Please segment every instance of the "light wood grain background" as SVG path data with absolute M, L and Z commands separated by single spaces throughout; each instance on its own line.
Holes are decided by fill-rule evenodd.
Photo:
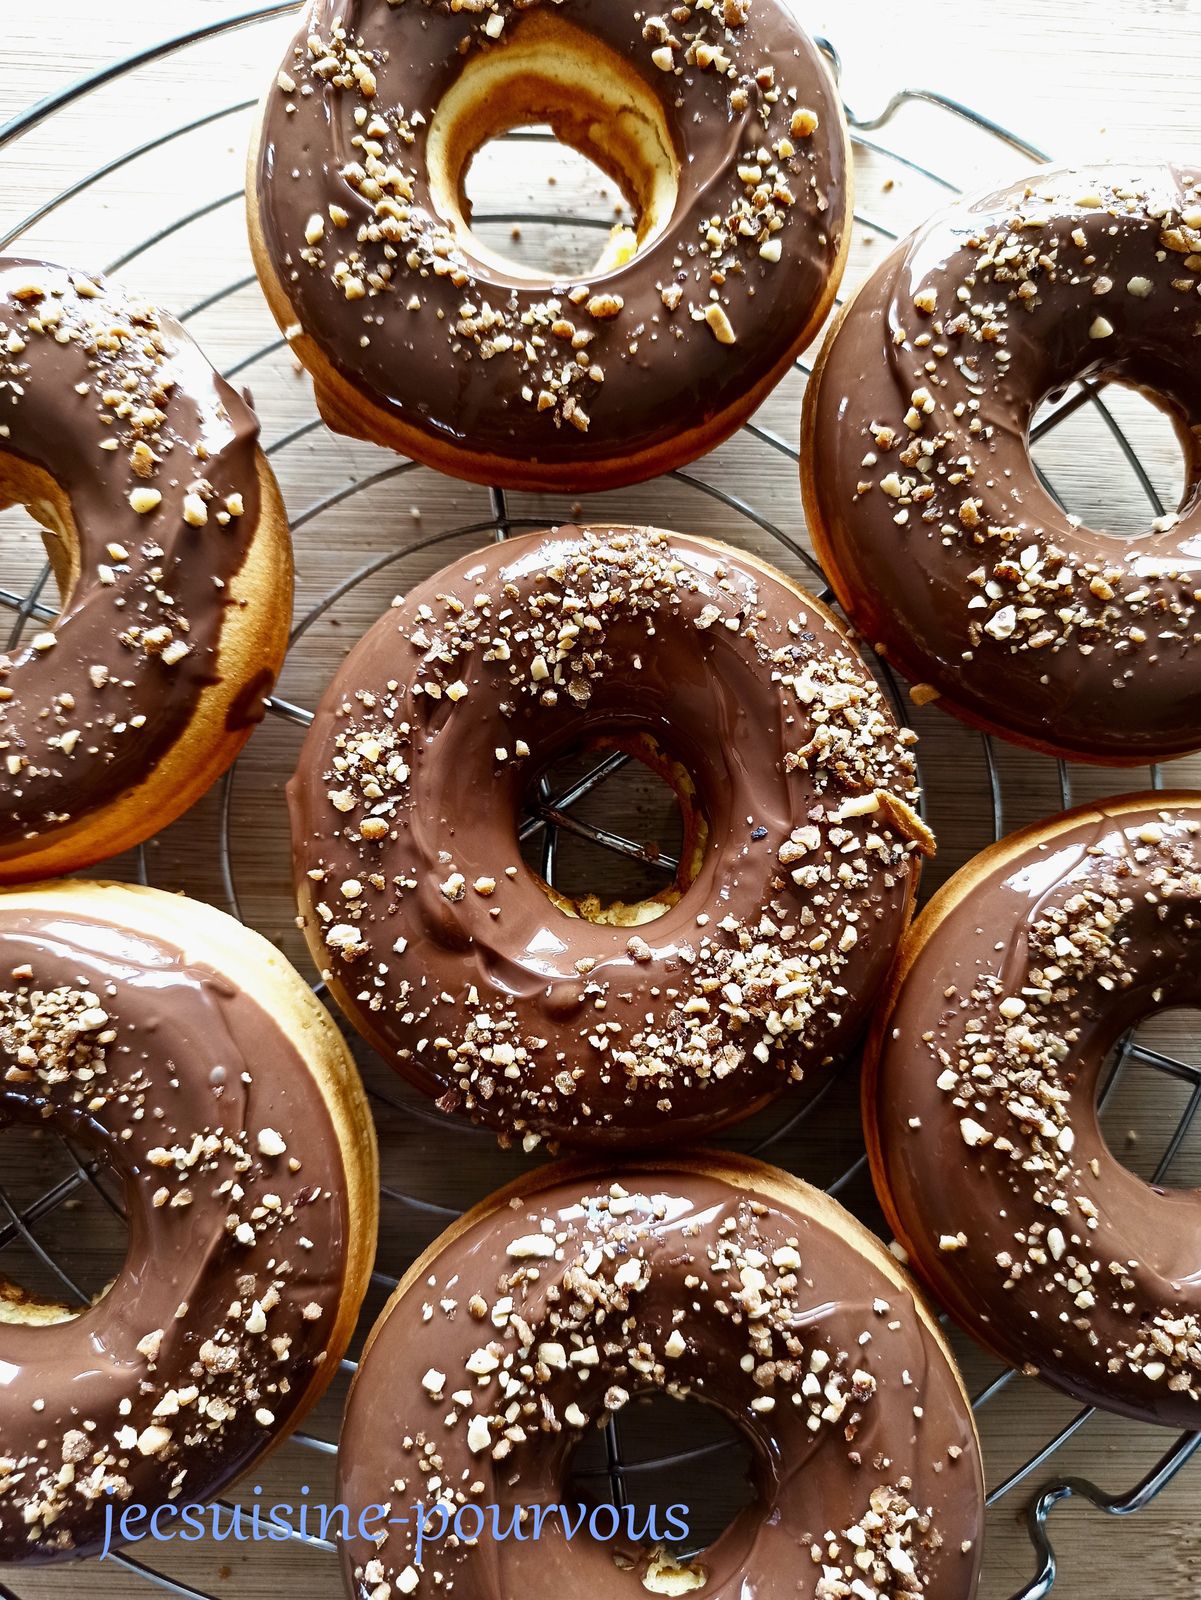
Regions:
M 1057 157 L 1201 155 L 1193 126 L 1201 76 L 1201 0 L 929 0 L 910 8 L 859 0 L 798 3 L 802 18 L 840 50 L 847 101 L 859 116 L 875 115 L 898 87 L 927 88 L 964 100 Z M 314 416 L 307 382 L 281 352 L 251 274 L 238 202 L 249 112 L 237 111 L 123 165 L 23 232 L 14 248 L 99 269 L 123 259 L 118 275 L 182 311 L 238 286 L 188 319 L 215 361 L 252 389 L 268 444 L 279 444 Z M 397 591 L 488 537 L 488 496 L 315 428 L 272 454 L 296 525 L 299 578 L 296 618 L 308 620 L 279 688 L 288 701 L 311 707 L 344 652 Z M 63 111 L 0 153 L 0 236 L 68 185 L 169 130 L 257 95 L 272 75 L 293 23 L 277 19 L 149 64 Z M 380 1273 L 368 1318 L 409 1258 L 448 1218 L 523 1165 L 480 1134 L 446 1127 L 361 1050 L 364 1071 L 378 1095 L 386 1183 Z M 0 122 L 79 77 L 158 39 L 235 13 L 228 0 L 58 0 L 53 9 L 6 0 L 0 8 Z M 1201 1593 L 1201 1537 L 1195 1520 L 1201 1465 L 1194 1465 L 1141 1514 L 1120 1524 L 1077 1502 L 1055 1511 L 1051 1529 L 1062 1562 L 1055 1597 L 1186 1600 Z M 742 434 L 693 470 L 694 483 L 660 483 L 586 500 L 579 514 L 675 524 L 739 541 L 803 575 L 795 555 L 709 489 L 743 500 L 792 539 L 805 544 L 793 464 L 784 453 Z M 296 756 L 300 731 L 273 717 L 254 738 L 229 791 L 228 865 L 242 913 L 306 965 L 292 925 L 282 785 Z M 1034 1559 L 1022 1522 L 1029 1493 L 1051 1477 L 1083 1472 L 1109 1491 L 1130 1488 L 1172 1443 L 1170 1434 L 1093 1416 L 1050 1463 L 999 1502 L 990 1519 L 984 1600 L 1004 1600 L 1029 1579 Z M 916 715 L 930 813 L 943 847 L 926 885 L 932 888 L 992 836 L 990 792 L 981 741 L 931 709 Z M 186 1556 L 138 1551 L 208 1594 L 251 1600 L 283 1593 L 336 1594 L 333 1560 L 297 1549 L 194 1546 Z M 1146 524 L 1146 502 L 1096 424 L 1084 416 L 1042 448 L 1040 462 L 1081 515 L 1122 532 Z M 964 186 L 1017 173 L 1024 159 L 935 109 L 909 105 L 875 136 Z M 553 157 L 520 169 L 510 160 L 481 161 L 477 211 L 561 208 L 611 220 L 614 197 L 572 163 Z M 853 281 L 886 247 L 883 230 L 904 231 L 942 200 L 937 184 L 862 150 Z M 1068 1402 L 1019 1379 L 981 1410 L 990 1485 L 998 1485 L 1075 1414 Z M 227 904 L 219 794 L 148 847 L 149 881 Z M 763 1153 L 821 1182 L 835 1181 L 859 1155 L 853 1074 L 846 1074 L 809 1128 L 775 1137 Z M 1179 1090 L 1131 1071 L 1106 1118 L 1111 1140 L 1135 1170 L 1149 1173 L 1182 1105 Z M 40 1224 L 39 1237 L 77 1264 L 88 1290 L 99 1289 L 120 1259 L 120 1234 L 86 1196 Z M 20 1600 L 78 1595 L 151 1597 L 156 1591 L 137 1574 L 112 1564 L 2 1574 Z M 1053 762 L 997 749 L 1007 828 L 1058 809 L 1063 791 Z M 254 1476 L 266 1499 L 330 1495 L 331 1459 L 291 1442 Z M 0 1143 L 0 1181 L 26 1207 L 64 1167 L 55 1144 L 9 1134 Z M 1115 397 L 1166 501 L 1180 491 L 1179 454 L 1166 428 L 1146 408 Z M 22 590 L 35 580 L 42 552 L 28 519 L 15 511 L 0 517 L 0 587 Z M 638 785 L 605 800 L 605 817 L 637 837 L 653 837 L 664 821 L 661 800 Z M 595 235 L 496 224 L 496 239 L 570 261 Z M 768 403 L 759 421 L 792 445 L 804 379 L 795 374 Z M 1072 800 L 1147 784 L 1146 771 L 1117 776 L 1075 767 L 1067 778 Z M 1193 1018 L 1176 1015 L 1155 1023 L 1154 1040 L 1194 1061 Z M 512 514 L 551 522 L 572 512 L 569 501 L 512 495 Z M 1201 1183 L 1201 1139 L 1190 1140 L 1169 1176 L 1179 1185 Z M 962 1338 L 957 1344 L 973 1391 L 998 1371 Z M 308 1431 L 333 1440 L 344 1385 L 337 1384 Z M 839 1192 L 869 1220 L 879 1220 L 861 1172 Z M 729 1142 L 746 1148 L 782 1127 L 780 1110 Z M 1192 760 L 1167 771 L 1168 782 L 1201 784 L 1201 765 Z M 320 610 L 327 597 L 367 564 L 388 562 Z M 0 1268 L 36 1278 L 36 1263 L 5 1253 Z M 654 1426 L 691 1438 L 680 1419 L 658 1410 Z

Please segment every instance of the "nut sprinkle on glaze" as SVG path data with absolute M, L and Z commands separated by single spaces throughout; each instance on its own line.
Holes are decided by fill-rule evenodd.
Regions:
M 635 481 L 700 454 L 738 427 L 821 324 L 838 285 L 849 239 L 849 176 L 842 108 L 824 61 L 780 0 L 686 0 L 659 15 L 622 0 L 362 0 L 349 4 L 314 3 L 265 101 L 250 194 L 251 238 L 268 297 L 298 356 L 314 373 L 320 405 L 333 426 L 378 438 L 457 475 L 530 486 Z M 634 223 L 618 226 L 590 276 L 554 282 L 494 253 L 472 232 L 461 180 L 477 150 L 491 138 L 528 123 L 549 123 L 561 140 L 589 156 L 626 191 Z
M 1154 762 L 1201 746 L 1201 505 L 1197 493 L 1201 388 L 1191 354 L 1201 331 L 1201 173 L 1165 165 L 1146 168 L 1104 166 L 1049 172 L 941 214 L 901 244 L 856 294 L 827 342 L 806 400 L 803 476 L 810 529 L 839 598 L 855 623 L 927 695 L 968 720 L 1053 753 L 1116 764 Z M 1027 442 L 1038 404 L 1084 378 L 1129 383 L 1163 405 L 1176 422 L 1186 460 L 1186 501 L 1142 535 L 1127 539 L 1088 529 L 1059 507 L 1037 479 Z
M 320 706 L 289 791 L 302 926 L 335 997 L 356 1026 L 444 1109 L 464 1112 L 533 1147 L 542 1136 L 572 1142 L 678 1139 L 746 1115 L 805 1073 L 823 1071 L 855 1041 L 905 926 L 920 853 L 932 847 L 917 804 L 911 735 L 898 729 L 854 647 L 822 607 L 764 564 L 707 540 L 640 528 L 560 528 L 482 550 L 427 580 L 378 623 L 348 659 Z M 674 888 L 654 901 L 602 910 L 552 896 L 522 863 L 517 833 L 525 795 L 559 754 L 598 742 L 680 763 L 699 819 Z
M 479 1540 L 428 1543 L 418 1565 L 411 1528 L 389 1527 L 378 1541 L 347 1543 L 343 1571 L 353 1600 L 452 1593 L 460 1600 L 493 1600 L 534 1589 L 611 1595 L 702 1591 L 717 1600 L 802 1593 L 820 1600 L 969 1600 L 976 1590 L 983 1524 L 982 1472 L 969 1406 L 936 1326 L 887 1252 L 835 1203 L 771 1168 L 722 1156 L 602 1174 L 594 1168 L 554 1167 L 484 1203 L 434 1243 L 401 1283 L 369 1340 L 349 1401 L 340 1460 L 339 1498 L 349 1504 L 421 1502 L 485 1519 Z M 569 1462 L 582 1437 L 641 1396 L 656 1393 L 713 1404 L 735 1422 L 755 1447 L 757 1497 L 710 1547 L 682 1566 L 623 1533 L 607 1545 L 583 1535 L 568 1541 L 559 1518 L 534 1512 L 566 1500 Z M 487 1527 L 492 1516 L 517 1535 L 496 1540 Z
M 1201 1003 L 1197 974 L 1201 921 L 1201 797 L 1150 793 L 1075 811 L 1014 835 L 967 865 L 933 900 L 905 941 L 891 1008 L 883 1012 L 865 1088 L 872 1160 L 882 1200 L 912 1262 L 962 1324 L 1010 1362 L 1091 1404 L 1178 1427 L 1196 1427 L 1201 1413 L 1201 1297 L 1197 1242 L 1201 1201 L 1196 1194 L 1153 1188 L 1113 1157 L 1099 1127 L 1096 1094 L 1111 1049 L 1126 1031 L 1152 1012 Z
M 370 1196 L 352 1220 L 346 1190 L 350 1164 L 371 1166 L 361 1150 L 345 1162 L 325 1099 L 312 1074 L 312 1055 L 323 1032 L 342 1050 L 332 1023 L 291 973 L 305 1016 L 305 1054 L 273 1010 L 150 926 L 161 917 L 188 917 L 193 951 L 203 936 L 236 942 L 249 986 L 251 960 L 283 967 L 268 945 L 210 909 L 151 891 L 73 881 L 0 895 L 0 1135 L 16 1122 L 66 1133 L 121 1182 L 130 1228 L 129 1252 L 115 1280 L 82 1311 L 42 1300 L 0 1280 L 0 1560 L 18 1562 L 87 1555 L 104 1546 L 109 1512 L 210 1499 L 291 1428 L 333 1375 L 359 1303 L 374 1244 Z
M 261 480 L 257 422 L 245 402 L 220 378 L 175 318 L 83 273 L 39 262 L 0 258 L 0 506 L 24 502 L 42 526 L 64 607 L 55 621 L 0 655 L 0 877 L 74 868 L 138 841 L 174 816 L 202 776 L 215 777 L 259 717 L 283 649 L 286 618 L 264 624 L 244 674 L 224 670 L 228 617 L 248 605 L 237 584 L 261 525 L 278 520 L 283 570 L 271 576 L 282 602 L 291 594 L 285 525 L 269 473 Z M 142 831 L 117 810 L 191 730 L 196 741 L 167 798 L 140 796 Z

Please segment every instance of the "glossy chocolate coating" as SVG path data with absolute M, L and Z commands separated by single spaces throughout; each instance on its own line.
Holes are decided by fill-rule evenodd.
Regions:
M 855 1041 L 905 925 L 916 865 L 915 773 L 909 746 L 854 648 L 825 610 L 770 569 L 722 545 L 654 529 L 562 527 L 483 549 L 428 579 L 382 618 L 350 655 L 320 705 L 289 790 L 297 884 L 305 933 L 336 998 L 356 1026 L 444 1109 L 464 1111 L 513 1135 L 622 1143 L 684 1138 L 747 1114 L 804 1073 L 823 1071 Z M 565 914 L 522 863 L 518 834 L 523 799 L 540 774 L 566 751 L 611 736 L 649 736 L 692 775 L 709 836 L 696 878 L 656 920 L 616 927 Z
M 3 470 L 6 455 L 49 476 L 69 501 L 76 551 L 51 534 L 56 570 L 70 575 L 60 615 L 0 660 L 0 861 L 18 858 L 34 844 L 81 822 L 138 786 L 189 725 L 205 688 L 214 683 L 229 583 L 242 566 L 258 524 L 257 421 L 244 401 L 222 380 L 175 318 L 83 273 L 32 261 L 0 258 L 0 505 L 14 497 Z M 258 719 L 273 675 L 269 671 L 238 712 L 247 723 Z M 160 496 L 151 510 L 140 514 L 130 502 L 133 494 Z
M 1144 763 L 1201 745 L 1201 647 L 1196 597 L 1201 581 L 1201 477 L 1193 429 L 1201 420 L 1201 381 L 1194 355 L 1201 323 L 1196 266 L 1201 253 L 1201 188 L 1196 170 L 1159 165 L 1137 169 L 1103 166 L 1045 173 L 941 214 L 900 244 L 858 292 L 829 343 L 808 401 L 808 495 L 838 595 L 855 622 L 914 681 L 933 685 L 950 709 L 1019 739 L 1087 759 Z M 1126 539 L 1076 525 L 1039 482 L 1028 452 L 1029 425 L 1041 401 L 1082 379 L 1116 379 L 1149 392 L 1176 422 L 1188 466 L 1183 506 L 1143 535 Z
M 349 1224 L 342 1153 L 321 1091 L 278 1022 L 220 973 L 187 961 L 176 947 L 85 913 L 24 911 L 0 899 L 0 1138 L 14 1121 L 60 1131 L 121 1181 L 129 1224 L 128 1257 L 110 1288 L 72 1320 L 24 1326 L 0 1303 L 0 1561 L 33 1561 L 94 1552 L 104 1541 L 106 1515 L 119 1519 L 124 1506 L 207 1501 L 274 1443 L 309 1390 L 340 1304 Z
M 499 1505 L 502 1529 L 518 1507 L 575 1502 L 567 1481 L 570 1458 L 583 1435 L 638 1396 L 656 1392 L 704 1401 L 722 1410 L 753 1443 L 757 1497 L 695 1562 L 714 1600 L 773 1600 L 782 1595 L 851 1596 L 854 1577 L 885 1594 L 971 1600 L 979 1571 L 983 1514 L 981 1468 L 970 1411 L 950 1362 L 896 1274 L 835 1228 L 858 1226 L 832 1202 L 797 1212 L 780 1197 L 781 1173 L 760 1193 L 749 1171 L 741 1188 L 696 1163 L 569 1176 L 551 1174 L 539 1191 L 500 1205 L 438 1241 L 392 1300 L 373 1335 L 350 1396 L 340 1456 L 340 1497 L 352 1505 L 390 1503 L 395 1517 L 444 1493 L 453 1504 Z M 556 1518 L 534 1540 L 527 1511 L 524 1542 L 484 1535 L 474 1547 L 430 1543 L 417 1573 L 412 1528 L 391 1527 L 380 1549 L 359 1539 L 345 1547 L 344 1568 L 351 1596 L 365 1600 L 386 1580 L 399 1592 L 452 1593 L 460 1600 L 503 1600 L 524 1593 L 642 1596 L 651 1553 L 623 1536 L 608 1544 L 566 1535 Z
M 1113 803 L 1013 837 L 951 882 L 913 930 L 901 990 L 882 1027 L 882 1047 L 868 1104 L 887 1204 L 912 1259 L 959 1321 L 1010 1361 L 1091 1403 L 1153 1421 L 1193 1427 L 1201 1423 L 1201 1196 L 1149 1186 L 1114 1159 L 1099 1128 L 1096 1093 L 1110 1050 L 1125 1031 L 1152 1011 L 1201 1002 L 1201 798 L 1147 795 L 1134 803 Z
M 849 178 L 841 106 L 826 66 L 786 5 L 777 0 L 734 0 L 664 24 L 677 67 L 666 73 L 652 59 L 664 46 L 646 11 L 626 0 L 505 0 L 482 10 L 411 0 L 314 0 L 265 105 L 257 174 L 258 215 L 266 250 L 298 324 L 344 380 L 442 450 L 462 451 L 457 464 L 471 477 L 471 456 L 499 458 L 511 468 L 623 462 L 713 421 L 780 373 L 780 366 L 831 294 L 843 252 Z M 426 158 L 430 129 L 443 97 L 476 52 L 502 52 L 543 16 L 578 29 L 628 63 L 661 102 L 680 170 L 679 195 L 666 230 L 628 263 L 583 280 L 538 281 L 479 254 L 470 235 L 435 210 Z M 725 311 L 734 342 L 725 342 L 703 318 L 710 303 Z M 698 65 L 696 40 L 725 62 Z M 495 42 L 484 30 L 493 16 L 505 26 Z M 324 232 L 310 244 L 310 224 Z

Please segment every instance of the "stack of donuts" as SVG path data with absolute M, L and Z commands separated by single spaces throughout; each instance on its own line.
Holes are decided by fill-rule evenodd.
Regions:
M 535 1155 L 565 1153 L 463 1215 L 411 1265 L 364 1345 L 338 1452 L 343 1503 L 522 1509 L 561 1496 L 581 1439 L 653 1393 L 718 1407 L 754 1447 L 754 1499 L 705 1551 L 479 1537 L 422 1549 L 403 1525 L 341 1546 L 354 1600 L 445 1594 L 501 1600 L 525 1587 L 850 1600 L 967 1600 L 982 1570 L 983 1462 L 964 1386 L 925 1290 L 1004 1360 L 1098 1406 L 1185 1427 L 1201 1419 L 1201 1300 L 1196 1197 L 1149 1188 L 1113 1159 L 1098 1126 L 1097 1083 L 1113 1041 L 1153 1010 L 1201 1002 L 1201 793 L 1137 794 L 1052 819 L 978 855 L 912 920 L 922 859 L 932 854 L 912 748 L 857 641 L 864 638 L 929 702 L 998 735 L 1077 761 L 1143 764 L 1201 748 L 1201 386 L 1191 354 L 1200 329 L 1201 171 L 1166 166 L 1042 171 L 927 222 L 847 298 L 828 332 L 804 402 L 800 480 L 810 534 L 850 627 L 785 574 L 704 534 L 631 524 L 557 525 L 469 554 L 402 596 L 349 653 L 316 711 L 288 791 L 298 914 L 319 979 L 348 1023 L 421 1094 Z M 34 513 L 61 591 L 60 615 L 0 659 L 0 1128 L 27 1122 L 77 1139 L 123 1187 L 132 1243 L 115 1282 L 81 1311 L 0 1282 L 0 1560 L 86 1557 L 102 1542 L 105 1503 L 213 1498 L 292 1429 L 338 1369 L 372 1272 L 379 1186 L 374 1128 L 348 1044 L 307 983 L 262 938 L 215 910 L 160 891 L 67 876 L 149 838 L 226 771 L 262 713 L 284 655 L 293 563 L 286 514 L 249 410 L 169 314 L 89 271 L 9 258 L 0 262 L 0 501 Z M 623 0 L 313 0 L 261 103 L 247 183 L 250 240 L 261 285 L 330 426 L 471 481 L 577 493 L 639 482 L 697 458 L 742 425 L 827 321 L 851 242 L 847 125 L 828 67 L 783 0 L 690 0 L 654 16 Z M 1135 384 L 1168 409 L 1188 450 L 1188 499 L 1145 537 L 1120 542 L 1065 515 L 1038 480 L 1027 447 L 1037 405 L 1080 378 Z M 623 753 L 675 790 L 684 841 L 669 887 L 634 903 L 568 896 L 522 862 L 522 809 L 555 760 L 580 749 Z M 465 175 L 487 139 L 542 123 L 614 179 L 634 216 L 585 277 L 553 282 L 500 256 L 474 234 Z M 864 1041 L 863 1110 L 871 1165 L 894 1251 L 801 1177 L 697 1144 L 770 1102 L 818 1089 Z

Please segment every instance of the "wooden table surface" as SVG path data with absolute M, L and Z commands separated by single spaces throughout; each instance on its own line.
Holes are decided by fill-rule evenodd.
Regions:
M 252 388 L 277 470 L 296 524 L 299 617 L 311 619 L 279 686 L 286 700 L 310 707 L 344 652 L 398 590 L 483 540 L 489 515 L 487 495 L 318 429 L 286 442 L 314 414 L 307 382 L 274 345 L 275 331 L 252 281 L 238 201 L 250 112 L 239 109 L 111 171 L 22 232 L 13 249 L 101 268 L 128 256 L 119 276 L 183 310 L 217 363 Z M 966 101 L 1055 157 L 1201 155 L 1193 130 L 1201 71 L 1201 0 L 930 0 L 911 8 L 868 0 L 797 1 L 804 20 L 838 47 L 847 102 L 858 116 L 875 115 L 898 87 L 930 89 Z M 150 64 L 64 110 L 0 152 L 0 237 L 8 234 L 62 189 L 159 134 L 254 97 L 271 77 L 292 22 L 277 18 Z M 1055 1599 L 1186 1600 L 1201 1593 L 1200 1462 L 1136 1516 L 1119 1523 L 1076 1501 L 1054 1511 L 1050 1528 L 1061 1561 Z M 166 36 L 245 10 L 224 0 L 58 0 L 52 10 L 7 0 L 0 56 L 0 123 L 83 75 Z M 399 1110 L 379 1102 L 386 1185 L 380 1270 L 394 1276 L 454 1209 L 469 1204 L 523 1164 L 482 1137 L 421 1117 L 411 1098 L 362 1050 L 365 1075 Z M 587 498 L 580 513 L 675 524 L 734 539 L 801 573 L 797 560 L 737 508 L 740 500 L 800 543 L 804 537 L 793 464 L 784 452 L 741 435 L 680 481 Z M 228 866 L 242 913 L 308 969 L 292 924 L 281 786 L 296 756 L 300 730 L 273 717 L 254 738 L 229 791 Z M 1127 1491 L 1174 1441 L 1175 1436 L 1098 1415 L 1083 1422 L 1056 1458 L 999 1501 L 990 1517 L 984 1600 L 1004 1600 L 1028 1581 L 1035 1563 L 1023 1520 L 1031 1489 L 1066 1474 L 1087 1474 L 1108 1490 Z M 933 709 L 916 713 L 929 809 L 942 846 L 929 889 L 992 837 L 991 797 L 981 741 Z M 251 1600 L 283 1593 L 335 1595 L 339 1584 L 329 1556 L 272 1547 L 203 1546 L 162 1563 L 206 1594 Z M 1118 529 L 1146 524 L 1146 502 L 1097 427 L 1085 421 L 1046 444 L 1038 458 L 1074 509 Z M 909 105 L 875 136 L 963 185 L 1017 173 L 1026 162 L 1010 148 L 929 107 Z M 1064 1399 L 1017 1379 L 980 1411 L 990 1485 L 996 1486 L 1076 1415 Z M 889 160 L 862 151 L 852 282 L 884 248 L 884 229 L 904 231 L 940 201 L 939 187 Z M 146 850 L 148 879 L 227 905 L 220 806 L 213 795 Z M 1074 800 L 1146 785 L 1149 776 L 1073 768 L 1062 782 L 1054 763 L 997 747 L 1006 828 L 1058 809 L 1065 790 Z M 549 170 L 494 163 L 476 209 L 564 207 L 603 216 L 613 197 L 554 156 Z M 848 1072 L 814 1130 L 775 1139 L 767 1155 L 823 1183 L 836 1179 L 859 1154 L 853 1075 Z M 1105 1126 L 1134 1169 L 1149 1172 L 1181 1106 L 1164 1081 L 1128 1072 Z M 19 1600 L 94 1594 L 148 1599 L 158 1591 L 129 1569 L 112 1564 L 0 1574 Z M 1180 493 L 1180 455 L 1161 419 L 1127 396 L 1114 399 L 1166 501 Z M 28 1203 L 62 1169 L 53 1144 L 7 1134 L 0 1146 L 0 1182 Z M 290 1443 L 254 1476 L 270 1499 L 309 1483 L 315 1499 L 330 1492 L 329 1459 Z M 36 579 L 42 551 L 23 512 L 0 515 L 0 588 L 23 589 Z M 93 1207 L 51 1217 L 41 1236 L 52 1249 L 92 1236 L 97 1289 L 121 1248 Z M 768 403 L 760 421 L 788 444 L 794 440 L 803 378 L 794 374 Z M 624 829 L 650 835 L 660 820 L 654 796 L 636 789 L 616 799 Z M 1196 1061 L 1190 1016 L 1155 1022 L 1156 1042 Z M 570 501 L 512 495 L 513 516 L 561 520 Z M 1201 1138 L 1191 1139 L 1171 1172 L 1172 1183 L 1201 1184 Z M 962 1338 L 957 1345 L 973 1391 L 999 1370 Z M 309 1431 L 333 1440 L 344 1387 L 336 1386 Z M 861 1172 L 839 1192 L 869 1220 L 879 1220 Z M 572 240 L 531 229 L 521 247 L 569 251 Z M 1169 768 L 1168 782 L 1201 786 L 1201 762 Z M 729 1142 L 744 1147 L 781 1125 L 779 1112 Z

